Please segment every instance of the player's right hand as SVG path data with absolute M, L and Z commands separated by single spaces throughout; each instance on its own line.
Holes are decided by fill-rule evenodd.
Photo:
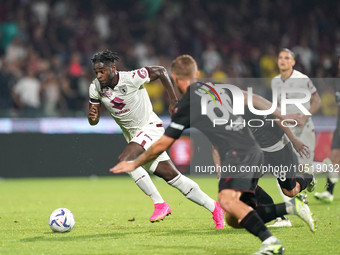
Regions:
M 302 142 L 302 141 L 298 139 L 294 139 L 296 140 L 292 141 L 293 146 L 298 153 L 299 153 L 300 157 L 309 157 L 310 153 L 309 147 Z
M 90 119 L 93 121 L 95 121 L 98 117 L 98 112 L 97 108 L 92 106 L 89 110 L 88 117 Z
M 127 172 L 130 172 L 136 169 L 137 167 L 134 161 L 120 161 L 116 166 L 112 167 L 109 171 L 115 173 L 115 174 Z

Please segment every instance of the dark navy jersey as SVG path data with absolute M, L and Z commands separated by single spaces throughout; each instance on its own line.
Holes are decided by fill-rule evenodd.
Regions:
M 277 119 L 271 115 L 256 115 L 251 112 L 248 107 L 245 107 L 245 113 L 244 117 L 256 140 L 261 148 L 267 148 L 274 145 L 282 139 L 284 132 L 276 122 L 271 120 Z
M 250 151 L 261 149 L 256 142 L 254 137 L 241 116 L 236 116 L 231 113 L 232 105 L 231 107 L 232 99 L 231 94 L 229 90 L 219 89 L 218 92 L 222 102 L 222 107 L 216 96 L 214 100 L 207 92 L 207 87 L 199 83 L 194 83 L 189 87 L 187 92 L 178 103 L 175 108 L 171 123 L 164 134 L 175 139 L 179 138 L 184 129 L 191 127 L 195 127 L 207 136 L 208 138 L 219 152 L 222 161 L 228 159 L 229 163 L 235 163 L 238 156 L 246 155 Z M 202 109 L 205 101 L 206 103 L 206 114 L 202 114 Z M 205 100 L 201 99 L 205 96 Z

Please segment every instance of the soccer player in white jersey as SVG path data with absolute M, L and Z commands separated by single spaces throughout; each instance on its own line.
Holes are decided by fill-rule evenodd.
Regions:
M 118 125 L 119 125 L 128 144 L 118 158 L 118 161 L 130 161 L 135 159 L 146 150 L 163 135 L 164 131 L 163 125 L 161 119 L 153 112 L 152 105 L 146 90 L 143 84 L 160 78 L 160 80 L 170 96 L 171 102 L 169 109 L 171 114 L 177 101 L 171 81 L 165 68 L 160 66 L 145 67 L 137 70 L 125 72 L 117 71 L 115 62 L 120 60 L 117 53 L 108 50 L 98 53 L 91 59 L 93 64 L 93 69 L 96 75 L 96 79 L 92 82 L 89 89 L 90 103 L 88 118 L 90 125 L 96 125 L 99 121 L 101 103 L 105 106 Z M 171 213 L 171 208 L 163 199 L 151 180 L 146 170 L 164 179 L 170 185 L 176 188 L 188 199 L 206 208 L 212 213 L 215 224 L 215 228 L 219 229 L 224 227 L 223 211 L 218 203 L 205 194 L 195 182 L 180 173 L 175 167 L 166 152 L 164 152 L 151 162 L 140 167 L 129 174 L 141 190 L 153 200 L 156 209 L 150 219 L 151 222 L 159 221 Z
M 286 95 L 281 94 L 281 88 L 300 88 L 308 90 L 311 94 L 311 100 L 302 104 L 312 115 L 316 113 L 321 106 L 321 100 L 315 87 L 309 77 L 298 71 L 293 69 L 295 62 L 295 54 L 290 50 L 285 48 L 280 51 L 278 57 L 278 66 L 281 73 L 272 79 L 271 84 L 272 89 L 277 87 L 279 96 L 278 103 L 279 105 L 281 101 L 280 98 L 284 97 L 288 99 L 301 98 L 305 96 L 303 93 L 286 93 Z M 300 109 L 294 104 L 288 104 L 286 109 L 287 111 L 286 119 L 295 119 L 297 122 L 297 126 L 291 128 L 294 135 L 309 147 L 310 153 L 306 156 L 297 154 L 299 163 L 301 164 L 299 168 L 301 171 L 307 165 L 313 165 L 315 142 L 315 134 L 313 121 L 309 115 L 304 115 Z M 289 220 L 281 219 L 277 219 L 277 222 L 273 226 L 291 226 Z M 279 188 L 282 197 L 285 201 L 289 201 L 290 198 L 284 195 Z M 312 185 L 316 186 L 316 180 L 314 177 Z
M 311 94 L 311 100 L 302 104 L 312 115 L 316 113 L 321 106 L 321 100 L 315 87 L 309 77 L 292 68 L 295 64 L 294 53 L 288 49 L 284 49 L 279 53 L 278 60 L 278 66 L 280 71 L 279 75 L 273 78 L 271 84 L 272 88 L 278 88 L 279 94 L 280 97 L 284 96 L 288 99 L 301 98 L 305 96 L 301 93 L 287 93 L 286 95 L 280 95 L 280 88 L 302 88 L 308 90 Z M 287 119 L 291 116 L 297 121 L 297 127 L 290 127 L 295 136 L 310 148 L 310 155 L 306 156 L 302 156 L 298 155 L 300 165 L 301 164 L 307 164 L 312 165 L 314 156 L 315 140 L 314 123 L 309 115 L 304 115 L 300 109 L 294 104 L 287 104 Z M 294 114 L 300 114 L 297 119 Z M 282 100 L 278 100 L 279 103 Z

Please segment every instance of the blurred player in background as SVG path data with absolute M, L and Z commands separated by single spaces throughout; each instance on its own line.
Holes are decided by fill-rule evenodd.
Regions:
M 262 241 L 263 247 L 255 254 L 283 254 L 284 248 L 280 241 L 272 235 L 264 224 L 284 214 L 296 214 L 307 223 L 312 231 L 315 231 L 315 226 L 308 206 L 298 198 L 294 198 L 288 202 L 276 204 L 258 206 L 254 209 L 256 201 L 254 191 L 259 173 L 240 171 L 242 166 L 261 166 L 263 159 L 263 154 L 248 126 L 231 127 L 230 121 L 240 123 L 244 118 L 235 115 L 230 111 L 231 105 L 223 105 L 233 101 L 229 89 L 217 92 L 223 100 L 222 106 L 216 104 L 210 99 L 207 104 L 207 115 L 201 114 L 202 107 L 201 102 L 201 97 L 208 94 L 200 92 L 211 88 L 203 83 L 196 82 L 191 85 L 191 79 L 198 78 L 197 63 L 190 55 L 182 55 L 174 60 L 171 67 L 173 80 L 180 92 L 185 93 L 176 106 L 174 113 L 171 118 L 171 122 L 164 135 L 134 161 L 122 162 L 109 170 L 115 173 L 131 171 L 155 158 L 170 147 L 186 128 L 194 127 L 204 133 L 212 143 L 219 160 L 218 165 L 223 166 L 234 166 L 238 171 L 222 173 L 219 183 L 219 201 L 221 206 L 226 212 L 226 219 L 229 225 L 235 228 L 245 228 Z M 253 95 L 254 107 L 264 110 L 271 108 L 271 103 L 259 96 Z M 212 126 L 213 119 L 219 118 L 215 115 L 223 112 L 223 117 L 228 117 L 228 122 L 221 125 Z M 272 114 L 277 117 L 281 116 L 277 110 Z M 248 95 L 244 91 L 245 99 Z
M 338 104 L 338 108 L 337 125 L 333 135 L 330 158 L 325 159 L 325 163 L 329 164 L 333 164 L 333 168 L 328 168 L 327 186 L 327 190 L 321 193 L 317 192 L 314 194 L 315 198 L 322 201 L 327 203 L 331 203 L 334 200 L 333 191 L 335 185 L 338 181 L 339 170 L 340 160 L 340 56 L 338 62 L 338 80 L 337 78 L 334 85 L 335 97 L 336 101 Z
M 105 106 L 118 125 L 119 125 L 128 144 L 118 158 L 119 161 L 128 161 L 133 160 L 147 149 L 164 134 L 164 130 L 161 119 L 153 112 L 152 105 L 146 90 L 142 84 L 158 79 L 160 80 L 167 91 L 171 102 L 169 109 L 171 114 L 177 101 L 171 81 L 165 68 L 160 66 L 151 66 L 128 72 L 117 71 L 115 62 L 120 60 L 116 52 L 107 51 L 96 53 L 92 59 L 93 69 L 96 75 L 96 79 L 92 82 L 89 89 L 90 103 L 88 118 L 90 125 L 96 125 L 99 121 L 101 103 Z M 171 208 L 163 199 L 154 185 L 145 169 L 162 178 L 170 185 L 178 189 L 188 199 L 206 208 L 212 213 L 215 224 L 215 228 L 224 228 L 223 211 L 217 202 L 212 199 L 200 189 L 199 185 L 179 172 L 175 167 L 166 152 L 164 152 L 151 162 L 140 167 L 130 173 L 130 175 L 141 190 L 153 200 L 156 209 L 150 219 L 151 222 L 159 221 L 172 212 Z
M 296 70 L 293 69 L 295 62 L 295 54 L 290 50 L 285 48 L 280 51 L 278 57 L 278 66 L 280 74 L 273 78 L 271 84 L 272 89 L 277 88 L 279 93 L 278 95 L 280 98 L 284 97 L 288 99 L 301 98 L 301 94 L 297 93 L 286 93 L 286 95 L 281 95 L 281 88 L 300 88 L 308 90 L 311 94 L 311 100 L 302 104 L 312 115 L 316 113 L 321 106 L 321 100 L 315 87 L 309 77 Z M 306 156 L 297 154 L 300 166 L 299 167 L 300 172 L 305 170 L 306 165 L 314 165 L 322 163 L 313 163 L 315 144 L 315 135 L 313 122 L 310 116 L 304 115 L 300 109 L 294 104 L 288 104 L 286 109 L 287 113 L 286 118 L 291 119 L 295 119 L 297 122 L 297 126 L 291 128 L 293 134 L 308 146 L 310 153 Z M 281 219 L 279 217 L 273 226 L 281 227 L 284 226 L 291 226 L 291 222 L 285 218 Z M 288 201 L 290 198 L 284 195 L 279 188 L 282 197 L 284 201 Z M 279 105 L 282 100 L 278 100 Z M 316 182 L 315 177 L 313 182 Z

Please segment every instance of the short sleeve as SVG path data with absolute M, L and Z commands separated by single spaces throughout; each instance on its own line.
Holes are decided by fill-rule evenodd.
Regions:
M 90 103 L 93 104 L 100 104 L 101 100 L 101 97 L 93 81 L 90 85 L 89 90 Z
M 317 91 L 316 87 L 314 85 L 310 79 L 308 79 L 307 82 L 307 88 L 310 92 L 312 95 L 316 93 Z
M 136 87 L 139 87 L 145 83 L 149 83 L 150 81 L 150 71 L 148 67 L 144 67 L 137 70 L 131 71 L 131 80 L 132 84 Z

